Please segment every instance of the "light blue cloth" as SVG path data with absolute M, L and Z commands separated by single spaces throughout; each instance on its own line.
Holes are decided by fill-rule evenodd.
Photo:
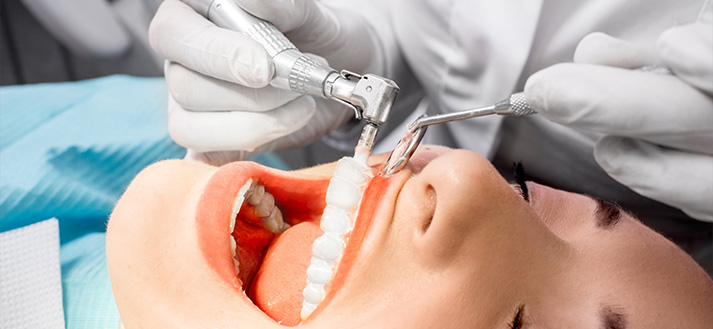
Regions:
M 108 216 L 119 197 L 136 174 L 146 166 L 159 160 L 184 157 L 185 150 L 171 141 L 166 126 L 166 86 L 163 78 L 141 78 L 125 76 L 112 76 L 77 82 L 0 87 L 0 232 L 27 225 L 53 217 L 59 220 L 61 248 L 60 252 L 66 328 L 118 328 L 119 319 L 109 282 L 105 252 L 105 230 Z M 287 169 L 286 165 L 272 153 L 251 159 L 281 169 Z

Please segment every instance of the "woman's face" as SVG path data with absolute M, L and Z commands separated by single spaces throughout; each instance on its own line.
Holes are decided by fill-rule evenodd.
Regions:
M 375 178 L 366 188 L 357 221 L 323 303 L 301 326 L 325 328 L 626 328 L 712 328 L 713 322 L 713 282 L 681 249 L 609 203 L 527 182 L 525 194 L 505 181 L 486 160 L 472 152 L 430 146 L 419 149 L 407 169 L 389 178 Z M 281 173 L 247 163 L 237 163 L 218 168 L 182 161 L 166 161 L 151 166 L 138 175 L 117 205 L 108 224 L 107 255 L 115 298 L 126 328 L 267 328 L 280 326 L 274 319 L 294 325 L 313 242 L 318 234 L 317 226 L 333 164 L 291 173 Z M 237 191 L 251 177 L 273 195 L 291 229 L 276 235 L 249 218 L 240 218 L 232 235 L 239 241 L 240 269 L 236 273 L 231 259 L 229 233 L 231 208 Z M 370 162 L 381 163 L 385 156 L 374 156 Z

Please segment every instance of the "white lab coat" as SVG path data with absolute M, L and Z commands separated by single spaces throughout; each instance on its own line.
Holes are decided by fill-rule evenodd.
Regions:
M 694 22 L 703 8 L 704 0 L 500 0 L 396 0 L 390 2 L 389 13 L 377 25 L 387 52 L 387 74 L 403 87 L 397 105 L 414 90 L 423 94 L 424 100 L 416 111 L 444 113 L 492 104 L 523 88 L 528 77 L 539 70 L 560 62 L 571 62 L 577 45 L 583 37 L 593 32 L 600 32 L 653 49 L 659 34 L 672 26 Z M 708 235 L 712 224 L 693 221 L 677 210 L 641 196 L 610 178 L 596 163 L 593 156 L 593 145 L 600 136 L 558 125 L 538 116 L 522 118 L 507 118 L 491 116 L 429 127 L 423 142 L 473 150 L 491 159 L 502 172 L 515 161 L 522 161 L 531 178 L 562 189 L 589 194 L 616 201 L 637 214 L 650 226 L 665 233 L 680 244 L 704 247 L 688 249 L 692 254 L 703 253 L 698 259 L 710 258 L 713 243 Z M 379 143 L 374 151 L 387 151 L 394 146 L 412 116 Z M 414 79 L 400 65 L 399 56 L 403 56 Z M 712 257 L 703 266 L 711 270 L 713 263 Z M 412 81 L 418 81 L 420 89 L 412 87 Z M 404 111 L 414 111 L 413 106 Z
M 705 0 L 599 0 L 583 1 L 561 0 L 492 1 L 480 0 L 395 0 L 391 8 L 392 25 L 400 50 L 422 86 L 431 104 L 429 112 L 449 112 L 491 104 L 507 97 L 510 93 L 522 90 L 527 78 L 536 71 L 560 62 L 571 62 L 576 45 L 587 34 L 598 31 L 653 49 L 656 39 L 666 29 L 676 25 L 695 21 Z M 442 126 L 427 133 L 428 141 L 471 149 L 485 156 L 492 156 L 499 142 L 502 117 L 489 117 L 452 123 L 447 125 L 448 132 L 442 131 L 446 126 Z

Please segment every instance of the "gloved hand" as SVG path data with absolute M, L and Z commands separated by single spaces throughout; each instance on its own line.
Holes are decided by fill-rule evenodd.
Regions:
M 165 74 L 169 90 L 169 131 L 175 142 L 189 149 L 188 157 L 217 165 L 241 159 L 262 152 L 306 144 L 335 129 L 353 116 L 353 111 L 331 100 L 319 99 L 276 88 L 269 85 L 274 73 L 274 67 L 271 59 L 260 45 L 242 33 L 219 28 L 179 0 L 166 0 L 159 8 L 150 26 L 149 39 L 154 50 L 167 59 Z M 280 30 L 304 53 L 310 52 L 323 56 L 336 70 L 345 69 L 379 74 L 380 66 L 378 41 L 368 24 L 358 13 L 334 8 L 313 0 L 279 1 L 235 0 L 246 10 L 272 23 Z
M 595 147 L 594 153 L 596 161 L 611 177 L 644 196 L 681 209 L 690 216 L 704 221 L 713 221 L 713 3 L 709 2 L 707 9 L 696 23 L 670 28 L 659 37 L 655 53 L 601 33 L 592 34 L 584 38 L 577 47 L 573 63 L 556 65 L 539 71 L 527 80 L 525 91 L 528 103 L 546 118 L 564 125 L 605 134 Z M 662 63 L 668 65 L 676 76 L 664 76 L 631 70 L 642 66 Z

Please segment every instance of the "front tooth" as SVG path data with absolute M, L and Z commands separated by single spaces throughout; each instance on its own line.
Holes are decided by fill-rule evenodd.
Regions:
M 364 174 L 365 167 L 352 158 L 344 158 L 344 161 L 339 161 L 335 169 L 334 176 L 339 177 L 348 181 L 356 185 L 360 185 L 366 180 L 366 176 Z
M 236 256 L 236 252 L 237 244 L 235 239 L 231 234 L 230 239 L 230 244 L 231 252 L 231 256 L 235 257 Z
M 325 294 L 323 285 L 309 283 L 306 287 L 303 292 L 304 301 L 314 304 L 318 305 L 323 299 Z
M 256 213 L 257 213 L 259 217 L 265 217 L 269 216 L 272 210 L 275 206 L 274 201 L 274 197 L 269 193 L 264 193 L 264 196 L 261 202 L 256 206 L 255 207 Z
M 347 233 L 351 230 L 351 220 L 348 213 L 344 210 L 328 204 L 323 213 L 322 218 L 320 224 L 320 228 L 325 232 L 336 233 L 334 234 L 343 235 Z
M 358 188 L 349 182 L 338 177 L 333 177 L 328 187 L 326 198 L 326 203 L 342 209 L 349 210 L 353 208 L 359 202 L 360 192 Z
M 234 269 L 236 273 L 236 275 L 240 273 L 239 266 L 240 264 L 238 260 L 234 258 L 233 259 Z
M 317 305 L 307 302 L 303 301 L 301 313 L 301 318 L 304 319 L 307 317 L 316 309 Z
M 314 256 L 325 261 L 330 262 L 334 261 L 340 257 L 342 253 L 343 248 L 341 239 L 334 237 L 330 234 L 324 234 L 316 239 L 313 244 L 312 251 Z
M 312 259 L 312 260 L 307 270 L 308 281 L 316 284 L 320 284 L 325 285 L 331 278 L 332 274 L 331 265 L 326 262 L 319 259 Z

